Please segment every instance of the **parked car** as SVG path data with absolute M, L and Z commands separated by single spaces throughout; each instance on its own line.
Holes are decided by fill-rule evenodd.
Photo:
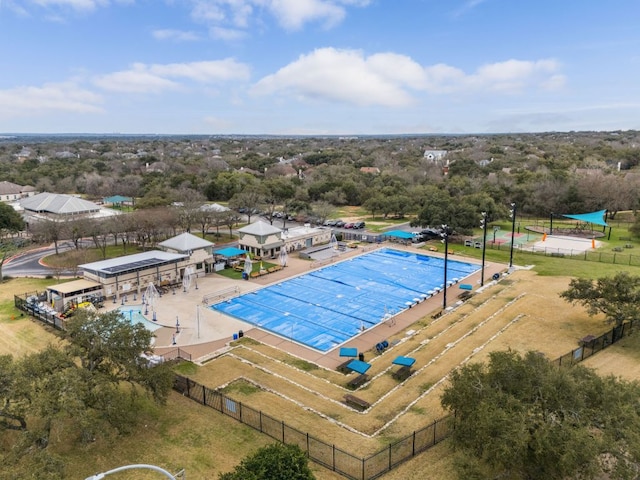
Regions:
M 365 226 L 365 222 L 363 221 L 357 221 L 359 222 L 355 222 L 353 226 L 354 229 L 363 229 Z
M 350 223 L 346 223 L 343 228 L 348 229 L 352 229 L 354 227 L 354 223 L 352 222 L 348 222 Z
M 337 220 L 334 226 L 340 228 L 344 228 L 345 222 L 341 220 Z
M 423 229 L 420 233 L 425 239 L 426 240 L 441 238 L 441 231 L 436 229 L 430 228 L 425 228 L 427 229 Z

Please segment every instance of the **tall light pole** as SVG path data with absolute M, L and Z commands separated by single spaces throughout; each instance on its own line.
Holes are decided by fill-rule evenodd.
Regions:
M 487 227 L 487 212 L 482 212 L 481 225 L 483 232 L 482 256 L 481 280 L 481 286 L 484 286 L 484 282 L 485 274 L 484 276 L 485 266 L 486 245 Z
M 510 255 L 509 268 L 512 268 L 513 264 L 513 255 L 515 239 L 515 235 L 516 213 L 516 203 L 511 202 L 511 207 L 510 214 L 512 221 L 512 237 L 511 242 Z
M 444 274 L 443 297 L 443 309 L 446 309 L 447 303 L 447 274 L 448 252 L 448 241 L 449 231 L 447 225 L 442 225 L 442 231 L 441 235 L 444 241 L 445 250 L 444 265 Z
M 167 471 L 159 467 L 153 465 L 139 464 L 129 465 L 120 467 L 101 473 L 96 474 L 86 478 L 86 480 L 102 480 L 105 476 L 127 470 L 134 469 L 149 469 L 161 473 L 171 480 L 177 480 L 174 476 Z

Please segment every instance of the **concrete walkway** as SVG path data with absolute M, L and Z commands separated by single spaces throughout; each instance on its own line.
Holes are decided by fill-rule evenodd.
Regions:
M 318 262 L 311 262 L 290 256 L 287 267 L 279 271 L 249 280 L 232 280 L 216 274 L 198 278 L 188 291 L 178 289 L 161 297 L 155 307 L 157 322 L 162 327 L 155 331 L 155 349 L 157 354 L 163 354 L 180 349 L 189 353 L 194 361 L 205 361 L 225 349 L 240 330 L 246 336 L 281 349 L 306 360 L 333 369 L 345 360 L 338 355 L 339 348 L 323 353 L 216 311 L 203 304 L 203 297 L 225 290 L 236 288 L 243 294 L 308 272 L 312 269 L 359 255 L 376 247 L 372 245 L 365 248 L 348 249 L 338 256 Z M 408 309 L 383 323 L 366 330 L 341 346 L 356 347 L 359 352 L 369 351 L 378 343 L 408 328 L 418 320 L 443 308 L 443 294 L 442 292 Z M 500 264 L 486 263 L 485 268 L 485 285 L 494 274 L 504 272 L 506 267 Z M 457 284 L 448 288 L 447 306 L 455 305 L 461 292 Z M 439 254 L 396 244 L 385 244 L 381 246 L 433 255 Z M 480 271 L 465 279 L 463 283 L 474 284 L 474 289 L 479 285 Z M 106 304 L 104 309 L 119 308 L 120 304 Z M 128 304 L 142 303 L 129 299 Z M 464 258 L 465 261 L 473 262 L 476 260 Z

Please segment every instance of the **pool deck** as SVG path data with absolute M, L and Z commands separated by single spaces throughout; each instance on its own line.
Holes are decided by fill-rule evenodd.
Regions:
M 320 262 L 312 262 L 289 256 L 287 267 L 279 271 L 248 280 L 233 280 L 214 274 L 197 279 L 197 290 L 194 285 L 186 292 L 180 289 L 162 296 L 155 307 L 157 322 L 163 327 L 155 331 L 155 350 L 157 354 L 168 353 L 178 348 L 189 353 L 194 361 L 201 362 L 213 357 L 225 350 L 235 334 L 242 330 L 245 336 L 286 351 L 294 355 L 327 368 L 334 369 L 345 360 L 339 356 L 339 347 L 327 352 L 321 352 L 266 331 L 209 308 L 202 303 L 204 296 L 237 286 L 242 294 L 309 272 L 313 269 L 350 258 L 372 250 L 374 246 L 350 249 L 331 259 Z M 340 346 L 356 347 L 359 352 L 369 352 L 378 343 L 410 327 L 415 322 L 426 316 L 442 310 L 443 296 L 441 292 L 396 315 L 392 319 L 364 331 Z M 506 270 L 506 265 L 486 262 L 485 267 L 485 285 L 490 282 L 491 277 Z M 380 246 L 417 253 L 438 256 L 438 252 L 428 252 L 408 246 L 384 243 Z M 462 291 L 457 284 L 447 288 L 447 305 L 452 306 L 459 300 L 458 296 Z M 480 275 L 480 270 L 466 278 L 461 283 L 479 285 Z M 122 303 L 114 304 L 107 303 L 103 309 L 108 310 L 120 307 Z M 475 259 L 453 256 L 453 259 L 474 263 Z M 135 301 L 131 299 L 131 303 L 140 303 Z M 148 319 L 152 315 L 150 309 Z M 175 325 L 178 318 L 179 326 Z

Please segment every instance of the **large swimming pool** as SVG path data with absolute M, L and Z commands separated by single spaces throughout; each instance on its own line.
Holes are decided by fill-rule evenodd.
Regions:
M 444 272 L 444 258 L 384 248 L 291 279 L 211 306 L 214 309 L 325 353 L 355 336 L 363 330 L 374 326 L 438 292 L 443 288 Z M 477 265 L 449 259 L 447 263 L 447 276 L 449 285 L 458 282 L 481 268 Z

